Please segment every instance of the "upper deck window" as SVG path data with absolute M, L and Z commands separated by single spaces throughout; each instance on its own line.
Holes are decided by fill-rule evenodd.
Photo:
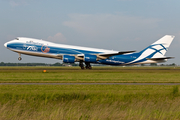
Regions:
M 16 40 L 19 40 L 19 38 L 16 38 Z

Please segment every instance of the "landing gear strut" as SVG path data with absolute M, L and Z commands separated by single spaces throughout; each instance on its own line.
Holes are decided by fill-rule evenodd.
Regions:
M 79 65 L 81 68 L 82 69 L 86 68 L 87 69 L 92 69 L 92 68 L 89 62 L 85 62 L 85 66 L 86 64 L 85 68 L 82 60 L 81 62 L 80 60 Z
M 92 68 L 89 62 L 85 62 L 86 66 L 86 69 L 92 69 Z
M 19 54 L 18 52 L 19 56 L 18 60 L 21 61 L 22 60 L 20 52 Z
M 82 60 L 81 62 L 80 60 L 79 65 L 81 68 L 82 69 L 84 69 L 84 65 Z

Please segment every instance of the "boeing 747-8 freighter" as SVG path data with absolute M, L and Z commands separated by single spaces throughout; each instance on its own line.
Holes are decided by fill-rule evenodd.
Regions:
M 90 64 L 91 63 L 101 64 L 112 65 L 131 65 L 136 64 L 157 63 L 164 62 L 173 57 L 166 57 L 165 54 L 167 51 L 171 43 L 174 38 L 174 36 L 170 35 L 166 35 L 160 39 L 149 46 L 143 50 L 139 52 L 131 51 L 121 51 L 107 50 L 94 48 L 75 46 L 60 44 L 58 44 L 42 40 L 35 39 L 22 37 L 19 37 L 15 39 L 4 44 L 5 47 L 12 51 L 16 52 L 20 55 L 19 56 L 18 60 L 22 60 L 21 55 L 22 54 L 44 57 L 60 59 L 61 60 L 65 63 L 70 63 L 79 62 L 79 65 L 82 69 L 87 68 L 85 69 L 90 69 L 92 68 Z M 86 66 L 84 68 L 84 62 Z

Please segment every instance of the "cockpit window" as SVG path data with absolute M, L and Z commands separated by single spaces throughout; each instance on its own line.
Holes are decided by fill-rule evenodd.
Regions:
M 19 38 L 16 38 L 16 40 L 19 40 Z

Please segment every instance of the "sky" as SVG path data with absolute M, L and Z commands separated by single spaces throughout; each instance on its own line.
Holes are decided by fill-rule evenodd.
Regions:
M 46 40 L 57 43 L 97 48 L 121 51 L 135 50 L 139 52 L 165 35 L 174 35 L 175 38 L 165 56 L 175 57 L 175 59 L 168 60 L 165 64 L 175 63 L 180 65 L 180 58 L 179 54 L 180 48 L 180 17 L 179 13 L 180 9 L 180 0 L 0 0 L 0 62 L 26 63 L 28 62 L 33 63 L 35 62 L 52 63 L 61 62 L 58 59 L 46 58 L 22 55 L 22 61 L 18 61 L 18 54 L 9 50 L 4 47 L 4 43 L 9 41 L 17 37 L 27 37 Z

